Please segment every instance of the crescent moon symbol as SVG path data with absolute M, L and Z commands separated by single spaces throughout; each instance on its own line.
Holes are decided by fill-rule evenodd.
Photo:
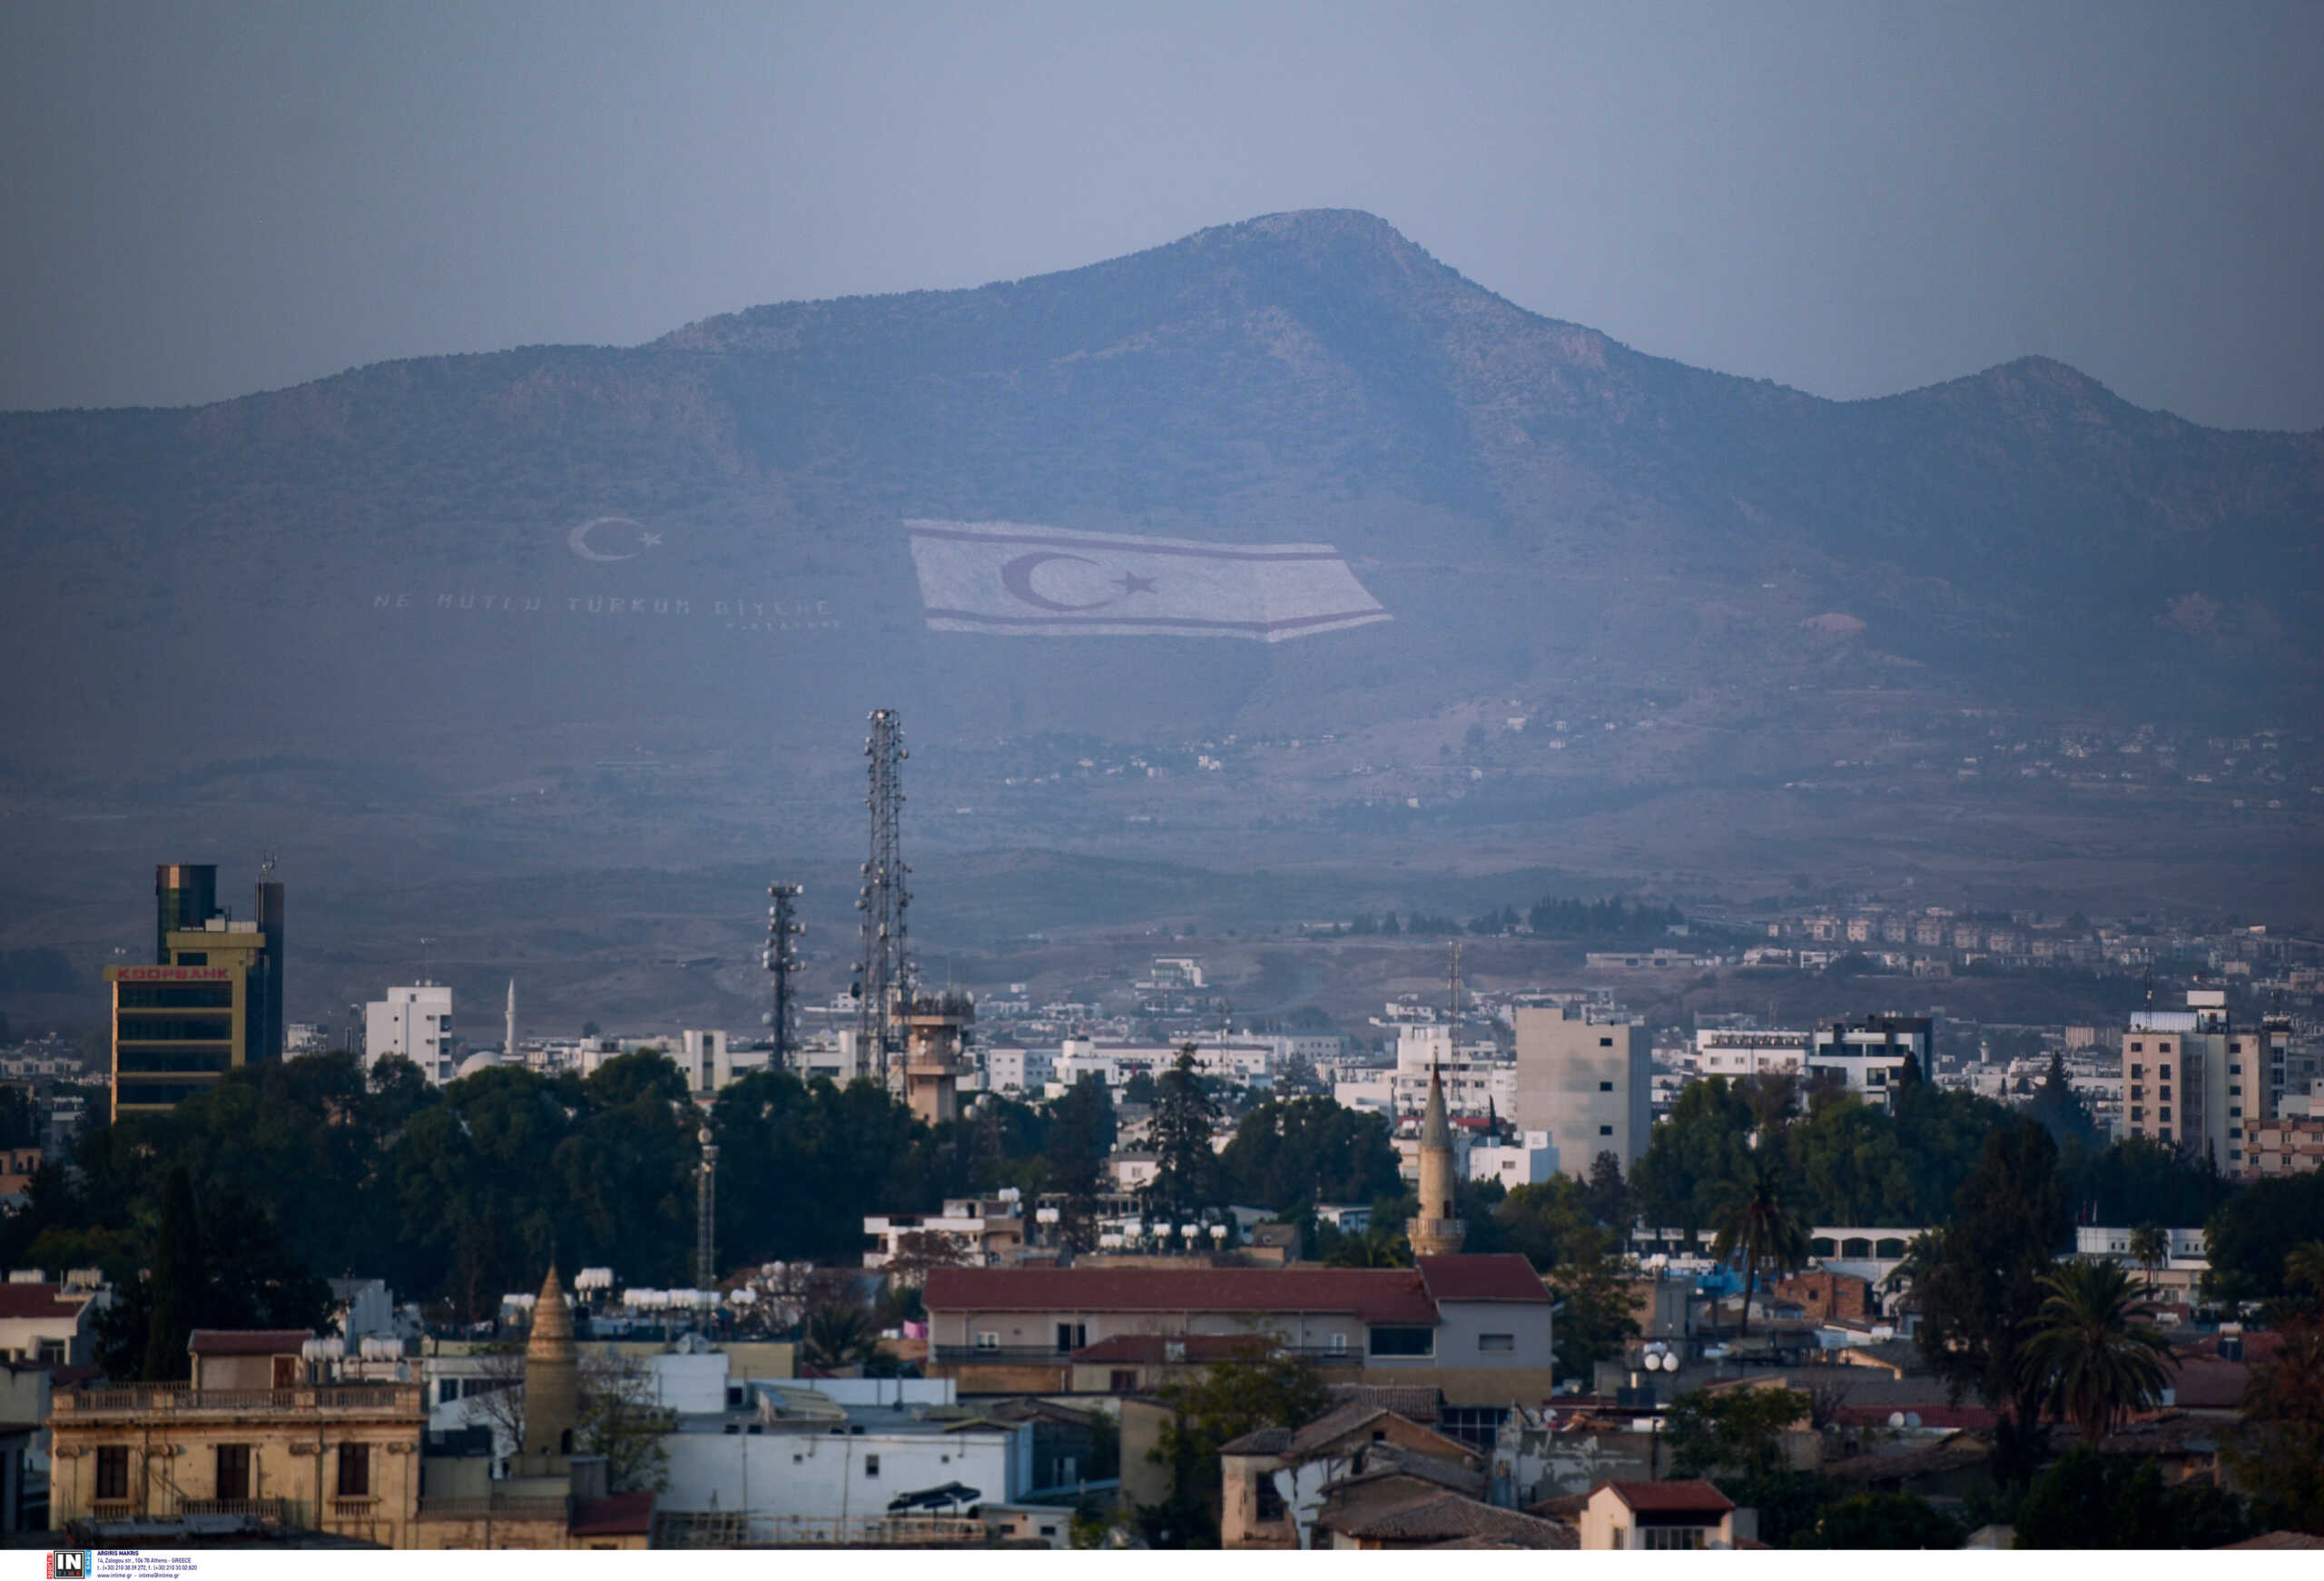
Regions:
M 1088 565 L 1098 563 L 1081 556 L 1055 552 L 1040 551 L 1016 557 L 1001 568 L 1002 581 L 1010 594 L 1023 602 L 1051 611 L 1072 612 L 1098 608 L 1118 601 L 1118 596 L 1081 603 L 1066 603 L 1049 598 L 1034 589 L 1031 579 L 1033 571 L 1049 561 L 1069 561 Z
M 596 562 L 615 562 L 635 558 L 635 551 L 626 554 L 607 554 L 592 549 L 586 537 L 594 527 L 619 523 L 635 527 L 639 524 L 627 518 L 608 516 L 593 519 L 576 527 L 568 535 L 568 546 L 579 558 Z

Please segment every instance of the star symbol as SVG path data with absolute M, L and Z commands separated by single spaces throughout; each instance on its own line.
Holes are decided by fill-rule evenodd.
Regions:
M 663 535 L 654 532 L 645 532 L 641 534 L 641 545 L 645 548 L 660 547 L 663 542 Z
M 1114 579 L 1115 585 L 1120 587 L 1125 597 L 1136 593 L 1152 593 L 1156 591 L 1154 578 L 1126 573 Z

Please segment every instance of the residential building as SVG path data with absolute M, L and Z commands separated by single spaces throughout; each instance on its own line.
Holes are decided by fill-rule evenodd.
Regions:
M 2126 1267 L 2140 1281 L 2151 1283 L 2158 1296 L 2165 1299 L 2192 1301 L 2209 1268 L 2207 1234 L 2202 1227 L 2165 1227 L 2162 1259 L 2150 1268 L 2140 1263 L 2132 1248 L 2135 1231 L 2128 1227 L 2077 1226 L 2075 1255 L 2082 1258 L 2109 1260 Z
M 1905 1258 L 1914 1240 L 1928 1231 L 1923 1227 L 1842 1227 L 1815 1226 L 1809 1231 L 1810 1258 L 1823 1269 L 1865 1280 L 1876 1290 Z
M 2187 992 L 2185 1011 L 2134 1011 L 2122 1042 L 2121 1085 L 2122 1124 L 2126 1135 L 2170 1142 L 2193 1159 L 2208 1158 L 2225 1173 L 2247 1173 L 2248 1129 L 2267 1116 L 2270 1056 L 2264 1031 L 2235 1026 L 2227 1008 L 2224 990 L 2197 989 Z
M 1676 1550 L 1731 1549 L 1738 1546 L 1735 1504 L 1708 1481 L 1679 1480 L 1659 1482 L 1608 1481 L 1596 1486 L 1587 1497 L 1579 1518 L 1580 1546 L 1583 1550 Z
M 192 1382 L 82 1387 L 55 1393 L 52 1404 L 51 1519 L 54 1528 L 210 1517 L 308 1528 L 397 1547 L 412 1546 L 418 1508 L 422 1408 L 417 1383 L 345 1383 L 318 1378 L 302 1356 L 310 1331 L 203 1331 L 191 1336 Z
M 1645 1149 L 1651 1125 L 1650 1041 L 1643 1025 L 1570 1008 L 1520 1008 L 1514 1012 L 1516 1089 L 1511 1116 L 1521 1130 L 1549 1131 L 1565 1172 L 1585 1179 L 1600 1152 L 1613 1152 L 1627 1176 Z
M 17 1270 L 0 1290 L 0 1359 L 45 1368 L 90 1366 L 94 1360 L 94 1324 L 99 1309 L 99 1282 L 95 1270 L 88 1270 L 64 1284 L 47 1282 L 34 1270 Z
M 2313 1118 L 2288 1118 L 2258 1122 L 2250 1128 L 2250 1142 L 2242 1171 L 2245 1179 L 2258 1179 L 2324 1170 L 2324 1117 Z
M 455 1044 L 451 1031 L 453 1004 L 450 986 L 426 983 L 415 985 L 389 987 L 383 1001 L 366 1003 L 364 1057 L 367 1070 L 390 1056 L 405 1058 L 416 1065 L 431 1084 L 441 1084 L 456 1079 Z
M 1054 1051 L 1011 1046 L 986 1046 L 982 1051 L 985 1091 L 1006 1094 L 1041 1094 L 1054 1079 L 1057 1056 Z
M 1028 1222 L 1018 1190 L 1009 1187 L 993 1198 L 948 1199 L 938 1214 L 867 1216 L 863 1222 L 864 1234 L 879 1243 L 863 1253 L 863 1266 L 868 1270 L 882 1269 L 901 1257 L 914 1261 L 910 1254 L 917 1247 L 923 1263 L 929 1252 L 940 1246 L 966 1266 L 989 1267 L 1012 1263 L 1026 1244 Z
M 1505 1188 L 1544 1183 L 1559 1171 L 1559 1152 L 1546 1130 L 1522 1132 L 1515 1144 L 1472 1144 L 1468 1151 L 1466 1177 L 1473 1181 L 1497 1181 Z
M 1146 1386 L 1133 1365 L 1081 1357 L 1116 1338 L 1187 1344 L 1178 1366 L 1201 1365 L 1193 1342 L 1223 1339 L 1249 1344 L 1256 1336 L 1297 1354 L 1342 1381 L 1432 1383 L 1458 1404 L 1496 1406 L 1551 1387 L 1552 1368 L 1551 1298 L 1524 1259 L 1512 1255 L 1423 1256 L 1412 1269 L 1248 1268 L 1105 1268 L 934 1269 L 926 1277 L 931 1374 L 958 1378 L 962 1393 L 1115 1392 Z
M 737 1074 L 728 1035 L 724 1030 L 687 1028 L 682 1031 L 682 1052 L 679 1063 L 691 1090 L 697 1095 L 714 1094 L 724 1089 Z
M 1765 1075 L 1787 1074 L 1805 1078 L 1812 1040 L 1807 1033 L 1785 1031 L 1750 1031 L 1709 1027 L 1697 1032 L 1693 1054 L 1694 1072 L 1699 1077 L 1723 1076 L 1731 1081 Z
M 1910 1059 L 1924 1080 L 1932 1073 L 1933 1020 L 1929 1017 L 1876 1014 L 1856 1021 L 1841 1021 L 1816 1030 L 1808 1055 L 1808 1080 L 1838 1080 L 1848 1091 L 1870 1102 L 1886 1104 L 1902 1082 L 1905 1064 Z

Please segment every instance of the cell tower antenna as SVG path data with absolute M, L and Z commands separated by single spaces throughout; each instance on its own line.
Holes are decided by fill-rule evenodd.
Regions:
M 859 1057 L 885 1082 L 903 1052 L 899 1007 L 910 997 L 911 967 L 907 947 L 908 867 L 901 857 L 901 764 L 907 757 L 897 711 L 879 708 L 870 715 L 871 733 L 866 741 L 870 841 L 858 906 L 862 914 L 861 954 L 857 964 Z
M 773 1002 L 769 1017 L 772 1069 L 790 1070 L 795 1043 L 795 1009 L 791 978 L 800 963 L 795 944 L 806 930 L 795 918 L 795 903 L 803 892 L 802 885 L 777 881 L 769 886 L 768 932 L 763 963 L 771 978 Z

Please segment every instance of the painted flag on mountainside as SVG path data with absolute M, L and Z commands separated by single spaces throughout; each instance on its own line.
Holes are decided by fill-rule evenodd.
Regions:
M 1016 635 L 1139 635 L 1245 637 L 1271 642 L 1389 620 L 1392 617 L 1361 585 L 1338 550 L 1324 544 L 1232 545 L 993 522 L 909 519 L 906 523 L 931 629 Z

